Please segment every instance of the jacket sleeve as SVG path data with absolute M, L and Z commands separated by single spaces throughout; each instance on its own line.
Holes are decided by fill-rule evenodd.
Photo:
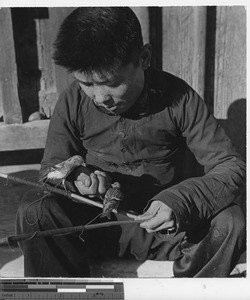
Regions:
M 85 150 L 81 143 L 79 129 L 79 123 L 78 116 L 77 112 L 79 108 L 80 99 L 79 98 L 80 96 L 76 89 L 71 88 L 65 91 L 59 98 L 52 115 L 49 127 L 45 149 L 43 158 L 41 164 L 40 177 L 40 181 L 44 176 L 50 167 L 63 161 L 76 154 L 80 155 L 84 157 L 85 155 Z
M 183 230 L 188 230 L 209 219 L 231 203 L 240 192 L 241 188 L 245 185 L 245 162 L 235 150 L 231 142 L 225 133 L 223 129 L 209 112 L 203 100 L 190 88 L 187 93 L 172 106 L 172 116 L 176 126 L 177 126 L 186 140 L 187 145 L 194 154 L 197 160 L 204 168 L 205 175 L 201 177 L 190 178 L 179 183 L 163 191 L 155 196 L 153 200 L 160 200 L 173 209 L 176 217 L 178 231 Z

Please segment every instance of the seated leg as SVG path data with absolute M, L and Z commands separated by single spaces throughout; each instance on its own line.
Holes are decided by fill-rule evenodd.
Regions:
M 107 247 L 107 236 L 104 230 L 88 230 L 81 235 L 82 239 L 79 237 L 80 233 L 42 238 L 40 237 L 20 242 L 20 246 L 24 254 L 25 277 L 57 277 L 61 276 L 66 277 L 85 277 L 90 276 L 87 258 L 89 254 L 100 253 L 105 252 Z M 100 213 L 100 209 L 80 204 L 62 196 L 52 194 L 41 200 L 38 199 L 37 193 L 35 190 L 27 192 L 18 210 L 16 221 L 16 228 L 17 234 L 29 233 L 33 233 L 38 230 L 45 230 L 75 226 L 86 224 L 98 214 Z M 111 240 L 115 240 L 114 233 L 109 235 Z M 119 235 L 116 227 L 117 236 Z
M 232 205 L 222 211 L 213 218 L 210 223 L 205 226 L 196 228 L 196 229 L 186 233 L 186 235 L 181 244 L 181 257 L 174 262 L 174 273 L 175 277 L 228 277 L 230 273 L 235 266 L 241 254 L 244 250 L 245 242 L 245 222 L 243 214 L 240 207 L 236 205 Z

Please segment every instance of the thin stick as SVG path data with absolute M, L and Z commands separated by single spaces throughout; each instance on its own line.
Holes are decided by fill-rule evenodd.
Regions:
M 26 180 L 28 179 L 23 179 L 15 176 L 3 174 L 4 173 L 0 173 L 0 177 L 4 178 L 11 181 L 27 185 L 33 187 L 37 188 L 41 188 L 42 190 L 60 194 L 67 197 L 77 201 L 88 205 L 97 207 L 101 209 L 104 208 L 102 204 L 98 202 L 74 193 L 68 192 L 59 188 L 54 187 L 44 184 L 37 183 Z M 122 214 L 128 216 L 128 217 L 133 218 L 135 215 L 125 211 L 119 210 L 119 214 Z M 118 211 L 115 209 L 111 211 L 114 213 L 118 215 Z
M 107 222 L 95 224 L 87 225 L 83 225 L 71 227 L 64 228 L 54 229 L 43 231 L 37 231 L 31 234 L 23 234 L 15 236 L 11 236 L 0 239 L 0 246 L 12 246 L 10 247 L 16 246 L 18 241 L 22 241 L 35 238 L 36 237 L 44 237 L 49 236 L 62 235 L 88 230 L 101 228 L 105 227 L 121 225 L 130 224 L 138 224 L 144 222 L 147 218 L 136 220 L 117 221 Z M 0 173 L 0 177 L 16 182 L 41 189 L 47 191 L 57 193 L 76 200 L 85 204 L 94 206 L 98 207 L 102 209 L 103 205 L 99 203 L 84 197 L 70 192 L 67 192 L 61 189 L 49 186 L 50 185 L 36 183 L 10 175 L 5 175 L 7 174 Z M 133 218 L 137 216 L 126 211 L 118 210 L 112 210 L 113 213 L 118 214 L 126 215 L 128 217 Z M 169 232 L 171 232 L 175 229 L 170 227 Z
M 144 221 L 145 220 L 127 220 L 123 221 L 113 221 L 94 224 L 88 225 L 82 225 L 78 226 L 61 228 L 42 231 L 37 231 L 32 233 L 22 234 L 14 236 L 11 236 L 0 239 L 0 247 L 5 246 L 12 246 L 10 247 L 16 246 L 18 242 L 31 239 L 38 237 L 46 237 L 51 236 L 64 235 L 79 232 L 107 227 L 114 226 L 130 224 L 138 224 Z

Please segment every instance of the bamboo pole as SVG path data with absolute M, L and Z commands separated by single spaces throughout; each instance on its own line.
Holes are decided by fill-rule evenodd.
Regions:
M 15 247 L 19 241 L 22 241 L 32 239 L 36 237 L 42 237 L 51 236 L 62 235 L 79 232 L 86 230 L 96 229 L 105 227 L 122 225 L 131 224 L 138 224 L 143 222 L 150 218 L 136 219 L 136 215 L 128 212 L 120 210 L 118 211 L 114 209 L 112 212 L 116 214 L 126 215 L 128 217 L 133 219 L 131 220 L 106 222 L 94 224 L 89 224 L 71 227 L 54 229 L 43 231 L 37 231 L 33 233 L 24 234 L 13 236 L 11 236 L 0 239 L 0 247 Z M 44 184 L 37 183 L 29 181 L 25 179 L 2 173 L 0 173 L 0 177 L 11 181 L 23 184 L 37 188 L 41 188 L 43 190 L 60 194 L 82 203 L 93 206 L 98 207 L 102 209 L 104 206 L 100 203 L 76 194 L 54 187 Z M 174 228 L 169 228 L 167 232 L 172 233 L 174 230 Z
M 86 230 L 96 229 L 105 227 L 121 225 L 126 224 L 140 223 L 146 220 L 145 219 L 135 220 L 133 219 L 135 215 L 125 211 L 113 209 L 112 212 L 116 214 L 120 214 L 125 215 L 133 220 L 119 221 L 105 222 L 96 224 L 75 226 L 73 227 L 54 229 L 43 231 L 37 231 L 31 234 L 24 234 L 13 236 L 5 237 L 0 240 L 0 247 L 17 247 L 17 242 L 32 239 L 36 237 L 42 237 L 59 235 L 63 235 L 72 233 L 79 232 Z M 0 173 L 0 177 L 5 179 L 8 181 L 12 181 L 18 183 L 24 184 L 35 188 L 39 188 L 45 191 L 56 193 L 67 197 L 81 203 L 97 207 L 101 209 L 103 208 L 103 205 L 100 203 L 82 196 L 75 194 L 65 190 L 44 184 L 33 182 L 14 176 Z
M 70 227 L 61 228 L 42 231 L 36 231 L 32 233 L 22 234 L 14 236 L 5 237 L 0 239 L 0 247 L 17 247 L 17 243 L 23 241 L 28 240 L 39 237 L 57 236 L 80 232 L 107 227 L 124 225 L 131 224 L 137 224 L 141 223 L 146 220 L 145 219 L 142 219 L 138 220 L 134 220 L 116 221 L 112 221 L 94 224 L 86 225 L 82 225 Z
M 27 185 L 33 187 L 42 189 L 42 190 L 60 194 L 81 203 L 97 207 L 101 209 L 103 209 L 103 205 L 102 204 L 98 202 L 85 197 L 81 195 L 78 195 L 69 191 L 66 191 L 60 188 L 53 187 L 49 185 L 32 182 L 15 176 L 9 175 L 2 173 L 0 173 L 0 177 L 11 181 Z M 119 214 L 122 214 L 127 216 L 131 218 L 135 217 L 135 215 L 125 211 L 119 210 Z M 116 214 L 118 214 L 118 212 L 115 208 L 111 211 Z

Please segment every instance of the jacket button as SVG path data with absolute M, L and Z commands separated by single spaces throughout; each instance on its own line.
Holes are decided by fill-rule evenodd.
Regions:
M 126 119 L 123 117 L 121 117 L 120 120 L 122 122 Z
M 127 162 L 123 162 L 123 164 L 127 172 L 132 172 L 133 170 L 133 165 L 131 163 Z
M 127 135 L 123 132 L 121 131 L 118 133 L 121 138 L 125 138 L 126 136 Z

